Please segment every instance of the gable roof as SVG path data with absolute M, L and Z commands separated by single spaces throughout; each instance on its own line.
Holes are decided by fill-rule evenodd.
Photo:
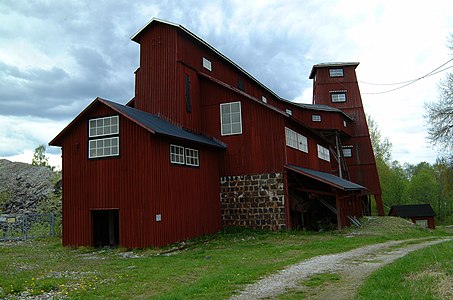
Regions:
M 430 204 L 415 204 L 411 205 L 393 205 L 389 212 L 390 216 L 393 210 L 397 216 L 405 218 L 416 217 L 431 217 L 436 216 L 436 215 L 433 209 Z
M 337 176 L 332 174 L 314 170 L 301 167 L 293 165 L 287 165 L 286 168 L 311 178 L 327 184 L 345 191 L 366 190 L 367 188 L 360 185 Z
M 56 146 L 61 146 L 61 140 L 65 133 L 74 125 L 76 121 L 80 119 L 94 104 L 99 102 L 109 107 L 128 119 L 152 133 L 178 139 L 197 143 L 221 149 L 226 149 L 226 144 L 203 135 L 193 133 L 171 123 L 155 115 L 127 106 L 123 105 L 107 100 L 98 97 L 84 110 L 62 131 L 49 143 L 49 145 Z
M 150 27 L 154 24 L 157 23 L 165 24 L 176 28 L 188 35 L 195 40 L 203 45 L 227 62 L 239 71 L 264 89 L 272 95 L 278 100 L 283 102 L 292 104 L 303 108 L 317 110 L 336 112 L 341 113 L 352 121 L 355 121 L 352 117 L 343 112 L 342 110 L 325 105 L 304 104 L 298 103 L 293 102 L 282 98 L 246 71 L 234 62 L 220 52 L 208 43 L 190 31 L 182 25 L 171 22 L 157 18 L 152 18 L 149 22 L 138 31 L 130 39 L 135 42 L 140 43 L 140 38 L 143 33 Z M 318 64 L 312 67 L 330 66 L 337 65 L 339 66 L 354 65 L 358 66 L 359 62 L 355 62 L 351 63 L 332 63 Z

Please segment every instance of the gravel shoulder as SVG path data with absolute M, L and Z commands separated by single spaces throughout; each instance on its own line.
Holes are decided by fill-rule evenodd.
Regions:
M 335 254 L 318 256 L 290 266 L 276 273 L 264 278 L 253 284 L 246 286 L 244 290 L 229 299 L 272 299 L 291 290 L 304 291 L 299 282 L 306 280 L 315 274 L 332 273 L 341 275 L 341 281 L 337 283 L 330 282 L 321 289 L 311 291 L 310 299 L 349 299 L 353 298 L 358 288 L 366 277 L 376 270 L 412 252 L 428 246 L 452 240 L 453 238 L 446 238 L 433 240 L 431 239 L 421 238 L 387 242 L 378 244 L 369 245 L 345 252 Z

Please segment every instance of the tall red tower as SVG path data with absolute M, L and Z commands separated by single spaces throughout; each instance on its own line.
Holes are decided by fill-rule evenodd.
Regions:
M 376 203 L 379 216 L 384 214 L 380 184 L 374 154 L 362 101 L 355 70 L 359 63 L 357 62 L 347 62 L 343 63 L 322 63 L 313 66 L 309 78 L 313 80 L 313 104 L 318 105 L 326 105 L 340 109 L 355 120 L 349 126 L 353 126 L 351 136 L 341 135 L 337 133 L 336 142 L 340 165 L 339 170 L 340 176 L 348 177 L 353 181 L 359 183 L 367 188 L 367 197 L 374 196 Z

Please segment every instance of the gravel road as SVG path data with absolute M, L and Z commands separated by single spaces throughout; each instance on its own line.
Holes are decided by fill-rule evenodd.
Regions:
M 379 268 L 396 260 L 413 251 L 421 249 L 428 246 L 452 240 L 453 238 L 445 238 L 436 240 L 416 239 L 393 241 L 365 246 L 345 252 L 329 255 L 317 256 L 286 268 L 277 273 L 264 278 L 253 284 L 246 286 L 244 290 L 229 299 L 272 299 L 288 290 L 296 288 L 301 281 L 319 273 L 331 273 L 340 274 L 342 279 L 340 284 L 335 284 L 329 285 L 314 295 L 310 295 L 310 299 L 349 299 L 354 297 L 357 289 L 366 277 Z

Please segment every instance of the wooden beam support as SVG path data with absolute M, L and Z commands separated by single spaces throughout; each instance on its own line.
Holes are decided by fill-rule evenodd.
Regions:
M 309 193 L 314 194 L 325 196 L 328 196 L 335 197 L 337 194 L 333 192 L 329 192 L 317 190 L 305 188 L 297 187 L 291 187 L 291 189 L 298 191 L 305 192 Z

